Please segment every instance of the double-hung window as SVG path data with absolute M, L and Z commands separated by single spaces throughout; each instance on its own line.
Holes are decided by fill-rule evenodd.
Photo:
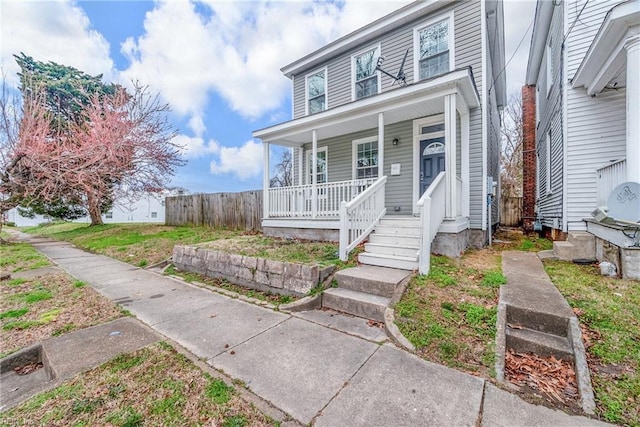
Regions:
M 378 141 L 377 136 L 353 140 L 353 179 L 359 179 L 374 178 L 378 177 Z
M 326 100 L 327 84 L 327 71 L 326 68 L 306 76 L 306 82 L 307 113 L 308 115 L 326 110 L 327 104 Z
M 418 77 L 418 80 L 428 79 L 448 72 L 453 69 L 453 41 L 452 16 L 448 17 L 429 24 L 423 27 L 416 28 L 414 32 L 416 59 L 414 71 Z
M 379 86 L 380 75 L 376 68 L 378 59 L 380 56 L 380 47 L 378 46 L 366 50 L 352 57 L 353 78 L 354 84 L 353 99 L 359 99 L 374 95 L 379 93 Z
M 317 148 L 317 163 L 316 168 L 317 184 L 329 182 L 328 181 L 327 147 Z M 313 161 L 312 150 L 307 150 L 307 183 L 311 185 L 313 177 L 312 173 L 313 169 Z

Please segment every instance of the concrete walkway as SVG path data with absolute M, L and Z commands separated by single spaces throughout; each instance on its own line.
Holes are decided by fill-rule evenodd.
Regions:
M 584 417 L 573 417 L 561 412 L 527 403 L 479 378 L 428 362 L 386 343 L 382 344 L 336 330 L 313 321 L 317 316 L 285 314 L 250 304 L 143 270 L 101 255 L 90 254 L 65 243 L 22 236 L 74 277 L 89 284 L 102 294 L 123 306 L 150 327 L 183 346 L 210 366 L 244 382 L 252 391 L 301 423 L 322 426 L 397 426 L 414 425 L 473 426 L 477 425 L 528 426 L 586 426 L 603 424 Z

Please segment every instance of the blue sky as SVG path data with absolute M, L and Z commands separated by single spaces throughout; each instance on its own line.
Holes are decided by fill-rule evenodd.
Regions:
M 52 61 L 72 66 L 91 74 L 104 74 L 104 79 L 125 84 L 133 79 L 148 85 L 172 106 L 171 121 L 178 130 L 177 142 L 184 145 L 187 165 L 179 170 L 172 183 L 193 192 L 233 192 L 262 188 L 262 148 L 260 142 L 252 140 L 251 131 L 290 119 L 291 114 L 290 81 L 279 72 L 280 68 L 333 40 L 404 5 L 408 1 L 381 1 L 345 0 L 325 2 L 203 0 L 145 1 L 51 1 L 3 0 L 0 4 L 0 59 L 3 72 L 10 84 L 17 85 L 17 67 L 12 55 L 21 52 L 43 61 Z M 505 3 L 507 59 L 511 55 L 533 18 L 534 2 L 510 0 Z M 523 83 L 530 35 L 525 40 L 507 71 L 510 90 L 517 90 Z

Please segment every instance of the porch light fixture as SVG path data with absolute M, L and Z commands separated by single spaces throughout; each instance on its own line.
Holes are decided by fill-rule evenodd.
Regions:
M 395 146 L 399 144 L 399 138 L 394 138 L 392 141 L 392 145 L 394 145 Z

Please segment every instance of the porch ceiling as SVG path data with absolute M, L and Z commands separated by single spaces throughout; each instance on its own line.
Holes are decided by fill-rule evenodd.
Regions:
M 620 4 L 614 7 L 609 11 L 592 44 L 571 82 L 574 88 L 585 86 L 588 95 L 598 94 L 606 86 L 611 85 L 618 88 L 626 87 L 626 52 L 624 47 L 625 39 L 632 34 L 640 34 L 640 0 L 632 0 Z
M 444 111 L 444 96 L 456 93 L 460 96 L 459 109 L 472 109 L 480 106 L 479 98 L 470 69 L 460 69 L 434 79 L 397 88 L 369 98 L 352 102 L 323 112 L 293 120 L 253 132 L 253 136 L 277 145 L 296 147 L 311 141 L 312 131 L 316 130 L 318 139 L 323 139 L 363 130 L 375 128 L 378 126 L 378 113 L 383 112 L 385 125 L 441 113 Z

